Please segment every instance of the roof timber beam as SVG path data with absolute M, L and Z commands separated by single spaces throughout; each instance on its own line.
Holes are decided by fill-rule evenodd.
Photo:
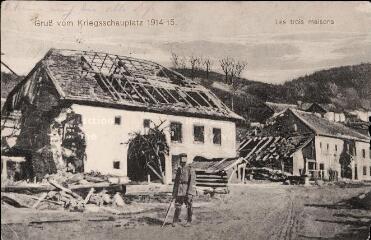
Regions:
M 156 87 L 152 86 L 155 92 L 156 91 L 166 102 L 166 103 L 170 103 L 169 102 L 162 94 Z
M 130 88 L 131 86 L 131 90 L 132 88 L 140 98 L 146 103 L 148 103 L 148 101 L 143 97 L 141 93 L 139 93 L 139 91 L 135 88 L 134 84 L 132 84 L 130 80 L 126 79 L 126 80 L 128 84 Z
M 113 97 L 120 99 L 118 100 L 123 100 L 121 96 L 116 90 L 113 86 L 109 81 L 107 81 L 103 75 L 99 74 L 97 74 L 103 83 L 106 87 Z
M 181 102 L 177 99 L 177 98 L 173 96 L 169 90 L 165 88 L 163 88 L 176 102 L 177 103 Z
M 213 107 L 209 102 L 209 101 L 204 98 L 197 90 L 196 93 L 196 94 L 200 96 L 209 106 L 209 107 Z
M 138 85 L 142 88 L 149 97 L 156 103 L 161 103 L 159 101 L 155 99 L 151 93 L 142 85 L 140 84 L 136 84 Z
M 120 86 L 122 90 L 123 92 L 124 90 L 124 92 L 131 100 L 132 101 L 134 102 L 135 101 L 132 97 L 131 94 L 130 94 L 125 90 L 126 81 L 124 86 L 122 86 L 121 81 L 117 81 L 116 79 L 116 81 Z

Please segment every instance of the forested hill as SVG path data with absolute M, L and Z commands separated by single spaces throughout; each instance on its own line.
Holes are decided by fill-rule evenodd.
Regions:
M 235 105 L 235 111 L 249 120 L 254 121 L 264 121 L 265 116 L 261 107 L 263 103 L 267 101 L 281 103 L 290 103 L 295 104 L 299 101 L 305 102 L 332 103 L 339 109 L 362 109 L 371 110 L 371 63 L 338 67 L 325 70 L 321 70 L 305 76 L 288 81 L 283 84 L 271 84 L 254 81 L 242 78 L 237 81 Z M 194 73 L 194 79 L 206 87 L 212 90 L 224 101 L 230 105 L 230 90 L 224 82 L 224 75 L 216 72 L 211 72 L 206 80 L 206 72 L 199 70 Z M 186 76 L 190 77 L 191 73 L 190 69 L 175 69 Z
M 357 65 L 337 67 L 326 70 L 318 71 L 312 74 L 301 77 L 285 83 L 283 86 L 289 90 L 290 94 L 290 102 L 294 102 L 300 100 L 308 102 L 331 103 L 341 108 L 350 109 L 365 108 L 363 109 L 371 110 L 371 63 Z

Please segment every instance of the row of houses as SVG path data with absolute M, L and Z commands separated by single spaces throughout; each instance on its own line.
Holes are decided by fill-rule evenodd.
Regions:
M 247 137 L 239 144 L 236 139 L 236 125 L 244 119 L 232 111 L 208 89 L 181 75 L 156 63 L 107 53 L 55 49 L 51 49 L 22 82 L 17 85 L 9 95 L 2 110 L 2 155 L 9 157 L 25 156 L 24 167 L 27 171 L 26 177 L 35 176 L 42 178 L 45 174 L 66 168 L 67 164 L 72 164 L 80 171 L 88 172 L 93 171 L 114 175 L 126 180 L 131 180 L 136 159 L 127 159 L 130 151 L 128 142 L 132 133 L 146 134 L 153 125 L 163 125 L 166 139 L 169 145 L 169 153 L 162 158 L 164 183 L 170 183 L 173 178 L 174 169 L 184 155 L 190 163 L 199 158 L 208 160 L 204 172 L 223 172 L 230 171 L 232 176 L 241 177 L 241 169 L 245 171 L 248 162 L 271 159 L 281 159 L 282 153 L 274 154 L 280 147 L 276 144 L 287 145 L 289 141 L 294 147 L 290 149 L 289 160 L 283 170 L 293 175 L 314 175 L 318 173 L 322 179 L 329 178 L 333 170 L 339 177 L 360 180 L 371 179 L 371 160 L 369 144 L 369 137 L 340 124 L 322 117 L 315 110 L 316 105 L 312 105 L 309 111 L 302 111 L 292 106 L 277 111 L 264 129 L 264 135 L 260 140 Z

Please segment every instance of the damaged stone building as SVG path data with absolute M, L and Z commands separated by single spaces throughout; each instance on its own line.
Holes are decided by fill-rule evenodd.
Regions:
M 254 160 L 263 162 L 262 164 L 272 158 L 279 158 L 279 154 L 275 153 L 277 149 L 277 143 L 283 138 L 287 139 L 284 145 L 286 149 L 291 143 L 290 162 L 285 167 L 285 171 L 295 175 L 300 175 L 304 174 L 313 177 L 330 180 L 344 178 L 356 180 L 371 180 L 371 152 L 369 147 L 370 141 L 370 137 L 360 133 L 339 123 L 334 122 L 322 117 L 318 114 L 290 108 L 283 111 L 270 119 L 262 134 L 264 137 L 253 139 L 246 139 L 243 147 L 241 151 L 243 156 L 253 156 Z
M 188 162 L 192 162 L 194 157 L 199 156 L 206 158 L 227 158 L 236 156 L 236 122 L 244 119 L 232 111 L 209 90 L 177 73 L 153 62 L 99 52 L 51 49 L 36 65 L 28 75 L 10 93 L 3 108 L 2 115 L 2 153 L 11 156 L 26 156 L 24 178 L 41 178 L 46 174 L 71 167 L 74 171 L 87 172 L 93 171 L 127 178 L 131 171 L 128 162 L 128 141 L 132 132 L 144 132 L 154 124 L 163 122 L 167 129 L 166 138 L 169 145 L 169 156 L 166 156 L 164 170 L 167 183 L 171 182 L 173 169 L 179 160 L 179 155 L 186 154 Z M 16 118 L 11 117 L 18 113 Z

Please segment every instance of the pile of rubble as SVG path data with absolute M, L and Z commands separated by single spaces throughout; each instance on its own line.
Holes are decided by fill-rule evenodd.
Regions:
M 17 207 L 26 207 L 36 209 L 43 203 L 48 205 L 47 209 L 63 208 L 72 211 L 77 211 L 82 212 L 88 210 L 96 211 L 100 209 L 113 213 L 118 213 L 117 209 L 126 205 L 122 197 L 124 190 L 122 185 L 111 183 L 109 176 L 105 176 L 98 173 L 79 173 L 75 174 L 66 172 L 58 172 L 57 174 L 47 175 L 41 183 L 33 183 L 19 182 L 10 186 L 2 187 L 2 193 L 1 198 L 2 202 Z

